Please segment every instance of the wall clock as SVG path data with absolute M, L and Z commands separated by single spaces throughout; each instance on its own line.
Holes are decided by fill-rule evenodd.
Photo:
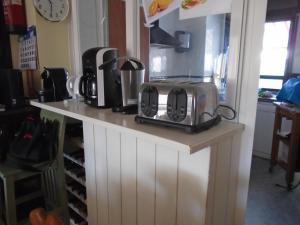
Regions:
M 69 10 L 69 1 L 67 0 L 34 0 L 34 5 L 39 14 L 47 20 L 51 21 L 52 22 L 58 22 L 62 21 L 68 16 Z

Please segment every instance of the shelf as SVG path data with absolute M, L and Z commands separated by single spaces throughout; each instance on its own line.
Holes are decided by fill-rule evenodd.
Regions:
M 85 221 L 79 222 L 81 223 L 77 223 L 73 222 L 70 218 L 70 225 L 87 225 L 87 222 Z
M 64 153 L 64 157 L 69 160 L 78 165 L 84 168 L 85 168 L 85 163 L 80 161 L 80 160 L 77 159 L 66 153 Z
M 76 192 L 72 190 L 72 187 L 71 189 L 68 185 L 66 188 L 68 192 L 74 196 L 84 204 L 86 204 L 86 199 L 85 199 L 77 193 Z
M 73 210 L 75 212 L 83 219 L 86 221 L 87 221 L 87 217 L 86 213 L 82 212 L 77 208 L 75 208 L 77 207 L 73 205 L 75 204 L 69 203 L 68 204 L 69 208 Z
M 88 122 L 94 126 L 101 126 L 107 129 L 115 129 L 122 133 L 129 133 L 137 138 L 150 139 L 157 144 L 167 146 L 176 152 L 178 151 L 187 152 L 189 155 L 206 149 L 206 147 L 223 140 L 226 137 L 240 133 L 244 130 L 245 126 L 242 124 L 233 122 L 223 121 L 217 126 L 213 127 L 207 131 L 192 135 L 176 129 L 169 129 L 165 127 L 153 126 L 149 126 L 136 123 L 134 119 L 135 115 L 125 115 L 121 113 L 113 113 L 111 109 L 107 109 L 99 110 L 89 106 L 82 102 L 79 102 L 75 100 L 69 100 L 65 101 L 59 102 L 39 103 L 38 101 L 30 101 L 30 104 L 40 108 L 70 117 L 81 121 Z
M 79 183 L 85 187 L 86 183 L 85 185 L 85 180 L 76 176 L 76 175 L 69 171 L 65 169 L 66 170 L 64 170 L 66 175 L 67 175 Z
M 291 132 L 282 132 L 278 131 L 277 133 L 278 137 L 285 138 L 285 139 L 289 139 L 291 135 Z
M 288 166 L 287 162 L 286 162 L 282 160 L 278 160 L 278 162 L 277 162 L 280 167 L 286 170 L 287 170 Z
M 289 132 L 282 132 L 278 131 L 276 137 L 277 135 L 277 138 L 285 144 L 289 146 L 290 142 L 291 133 Z
M 70 206 L 73 208 L 69 208 L 69 212 L 70 218 L 69 217 L 70 225 L 88 225 L 88 224 L 85 218 L 82 218 L 83 215 L 77 215 L 79 214 L 72 209 L 78 208 L 72 205 Z

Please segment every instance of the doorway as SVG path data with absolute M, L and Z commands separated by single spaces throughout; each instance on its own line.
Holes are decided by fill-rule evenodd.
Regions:
M 266 224 L 267 225 L 291 225 L 298 224 L 300 219 L 300 208 L 299 204 L 300 198 L 300 188 L 297 188 L 290 192 L 286 190 L 286 174 L 285 170 L 278 166 L 274 169 L 273 173 L 269 173 L 275 115 L 275 107 L 274 102 L 279 91 L 284 83 L 292 77 L 296 77 L 300 75 L 300 41 L 299 4 L 297 0 L 282 1 L 272 0 L 268 0 L 267 14 L 266 18 L 264 36 L 263 48 L 261 54 L 261 61 L 259 87 L 257 111 L 253 151 L 251 175 L 250 181 L 246 221 L 246 225 Z M 279 157 L 286 161 L 287 153 L 287 146 L 280 142 L 279 149 Z M 282 131 L 288 133 L 291 129 L 291 121 L 285 119 L 282 124 Z M 295 183 L 300 180 L 300 176 L 296 174 L 295 179 Z

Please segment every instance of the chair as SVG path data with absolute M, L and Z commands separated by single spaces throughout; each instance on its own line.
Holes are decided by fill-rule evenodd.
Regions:
M 0 201 L 0 225 L 4 224 L 9 225 L 18 225 L 17 217 L 16 206 L 25 202 L 27 202 L 38 197 L 39 196 L 43 196 L 45 201 L 46 207 L 49 208 L 54 209 L 55 212 L 62 215 L 67 215 L 68 211 L 66 202 L 67 204 L 65 189 L 65 182 L 63 170 L 63 158 L 62 158 L 64 138 L 65 124 L 65 117 L 61 115 L 52 112 L 41 110 L 41 118 L 52 120 L 56 120 L 60 123 L 59 130 L 59 142 L 57 160 L 45 171 L 41 174 L 37 172 L 30 172 L 19 169 L 13 168 L 4 163 L 5 164 L 0 164 L 0 178 L 3 184 L 4 201 L 4 205 L 2 207 Z M 37 192 L 24 196 L 20 198 L 16 198 L 15 192 L 16 186 L 15 187 L 16 182 L 25 179 L 40 175 L 41 179 L 41 190 Z M 1 217 L 4 213 L 5 221 L 1 221 Z

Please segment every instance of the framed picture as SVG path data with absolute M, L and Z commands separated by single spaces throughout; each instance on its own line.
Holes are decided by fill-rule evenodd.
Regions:
M 153 22 L 159 19 L 165 15 L 179 8 L 181 0 L 143 0 L 143 6 L 146 19 L 146 24 L 149 25 Z
M 217 0 L 181 0 L 180 5 L 180 19 L 188 19 L 198 17 L 213 15 L 218 14 L 230 13 L 231 11 L 231 6 L 232 0 L 221 0 L 223 1 Z

